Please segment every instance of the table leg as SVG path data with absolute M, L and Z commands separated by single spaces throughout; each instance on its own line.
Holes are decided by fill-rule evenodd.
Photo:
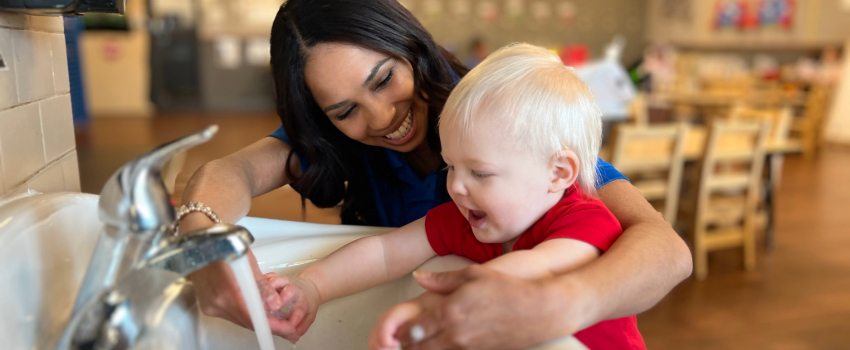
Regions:
M 778 192 L 782 173 L 782 168 L 784 161 L 784 155 L 767 154 L 767 161 L 768 164 L 767 173 L 768 180 L 766 184 L 765 206 L 766 206 L 767 221 L 765 229 L 765 243 L 766 249 L 771 250 L 775 247 L 775 225 L 774 221 L 775 215 L 775 197 Z

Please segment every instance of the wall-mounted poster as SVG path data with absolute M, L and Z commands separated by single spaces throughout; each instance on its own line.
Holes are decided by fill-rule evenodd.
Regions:
M 745 1 L 735 0 L 718 0 L 715 5 L 715 13 L 713 21 L 713 26 L 715 29 L 732 28 L 742 28 L 745 23 L 745 19 L 748 9 L 748 5 Z
M 777 26 L 784 29 L 788 29 L 792 27 L 795 8 L 795 0 L 762 0 L 759 5 L 758 14 L 758 20 L 761 26 Z
M 747 30 L 751 30 L 763 27 L 771 27 L 773 26 L 788 29 L 793 26 L 793 20 L 795 9 L 795 0 L 770 0 L 750 1 L 736 0 L 732 1 L 728 0 L 720 0 L 716 2 L 713 24 L 714 29 L 733 28 Z

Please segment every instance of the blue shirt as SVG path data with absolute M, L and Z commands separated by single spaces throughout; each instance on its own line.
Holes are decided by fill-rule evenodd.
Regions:
M 368 169 L 374 200 L 382 226 L 391 227 L 400 227 L 425 216 L 428 211 L 451 200 L 446 189 L 447 170 L 442 169 L 438 170 L 421 179 L 413 170 L 407 162 L 398 152 L 384 148 L 387 159 L 390 165 L 395 171 L 399 180 L 408 186 L 393 186 L 376 178 L 369 167 Z M 597 165 L 597 188 L 617 179 L 628 179 L 607 162 L 599 159 Z M 288 144 L 289 141 L 282 126 L 270 135 Z M 296 154 L 301 166 L 302 173 L 306 172 L 309 162 L 297 152 Z

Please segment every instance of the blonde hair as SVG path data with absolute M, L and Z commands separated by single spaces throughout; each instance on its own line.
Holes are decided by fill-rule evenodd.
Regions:
M 520 43 L 503 47 L 490 55 L 460 81 L 446 101 L 439 123 L 440 127 L 458 128 L 462 135 L 469 135 L 477 118 L 501 118 L 497 121 L 511 137 L 505 142 L 513 142 L 517 149 L 530 152 L 546 161 L 566 148 L 572 151 L 579 157 L 579 165 L 577 182 L 585 193 L 594 194 L 597 176 L 596 165 L 601 139 L 601 113 L 587 87 L 576 75 L 571 68 L 564 65 L 559 57 L 545 49 L 528 44 Z

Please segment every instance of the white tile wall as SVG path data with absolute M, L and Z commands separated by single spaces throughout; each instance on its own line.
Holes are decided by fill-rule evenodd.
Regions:
M 12 36 L 12 30 L 3 28 L 0 28 L 0 56 L 5 64 L 6 68 L 0 68 L 0 110 L 10 107 L 17 104 L 18 97 L 16 85 L 14 62 L 14 54 Z M 2 17 L 0 17 L 0 23 L 2 23 Z
M 7 67 L 0 70 L 0 198 L 32 190 L 43 192 L 80 190 L 79 170 L 75 145 L 63 27 L 63 19 L 59 17 L 39 17 L 0 12 L 0 52 Z
M 76 151 L 72 151 L 61 162 L 63 169 L 64 182 L 66 191 L 79 192 L 81 191 L 81 186 L 77 155 Z
M 18 14 L 8 13 L 4 12 L 0 12 L 0 27 L 14 28 L 21 29 L 25 27 L 26 23 L 26 16 L 22 16 Z
M 12 37 L 14 45 L 16 77 L 18 92 L 18 103 L 24 103 L 46 98 L 52 96 L 55 92 L 53 78 L 53 72 L 52 45 L 49 33 L 20 30 L 12 30 Z
M 64 34 L 50 34 L 51 38 L 51 46 L 53 63 L 54 79 L 54 84 L 56 93 L 70 92 L 69 75 L 67 56 L 67 52 L 65 49 L 65 39 Z
M 7 191 L 5 183 L 5 179 L 3 167 L 3 164 L 2 149 L 0 149 L 0 198 L 2 198 L 3 194 L 5 194 Z
M 70 94 L 66 94 L 39 101 L 41 121 L 44 138 L 45 159 L 48 163 L 58 159 L 65 154 L 75 149 L 75 137 L 73 127 L 73 120 Z
M 63 167 L 61 163 L 53 163 L 35 175 L 27 181 L 27 185 L 28 189 L 44 193 L 49 192 L 60 192 L 65 189 L 64 180 Z
M 0 112 L 0 145 L 4 166 L 4 176 L 8 186 L 13 187 L 24 182 L 46 165 L 38 104 L 29 104 Z

